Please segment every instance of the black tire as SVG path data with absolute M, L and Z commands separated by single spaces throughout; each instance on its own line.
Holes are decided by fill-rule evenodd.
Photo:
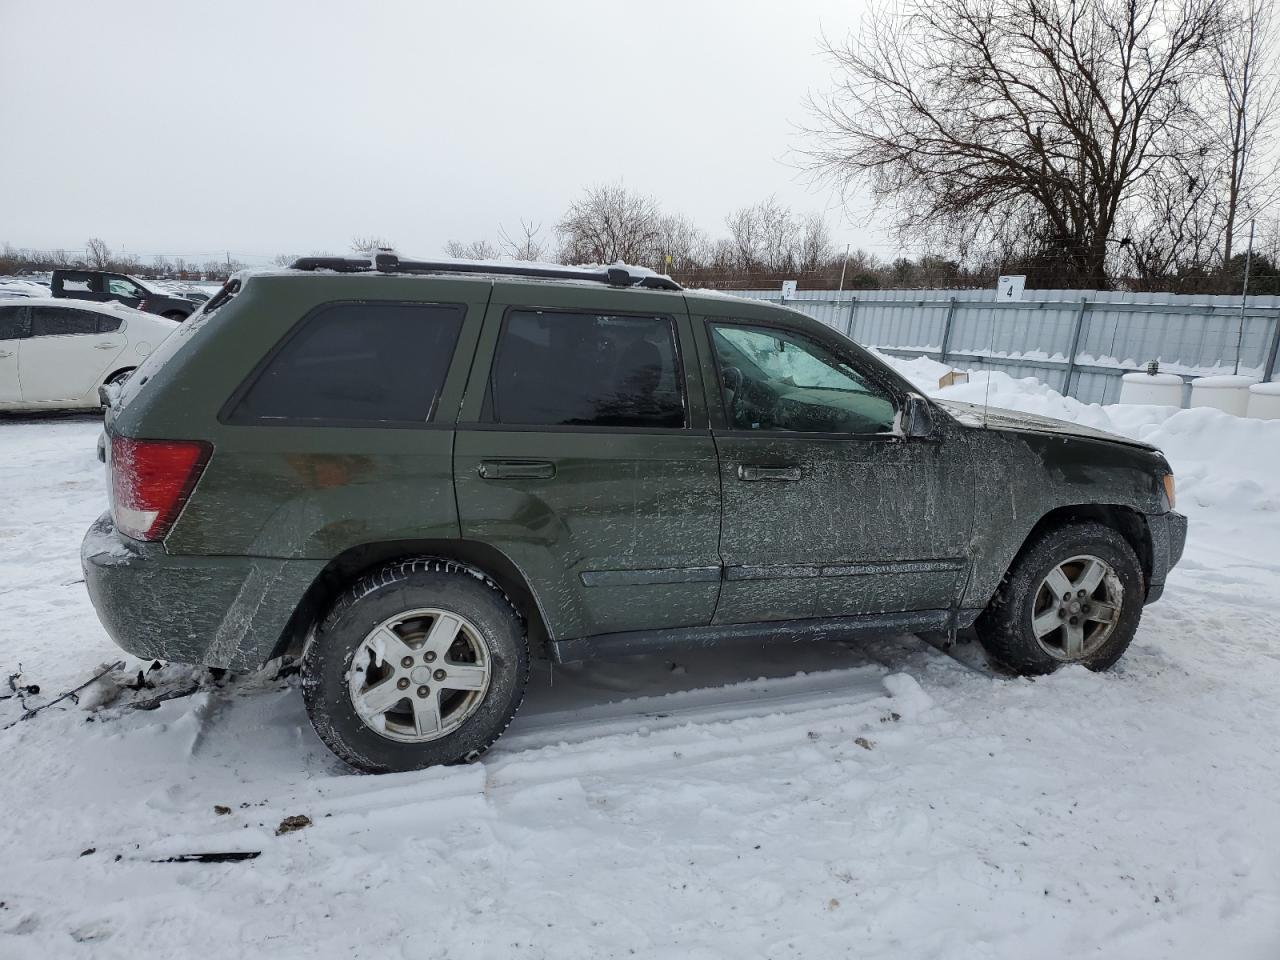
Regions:
M 1096 671 L 1108 669 L 1124 654 L 1138 627 L 1145 599 L 1145 576 L 1132 547 L 1118 531 L 1099 522 L 1072 522 L 1047 531 L 1021 553 L 1003 579 L 994 597 L 975 623 L 977 634 L 994 666 L 1023 676 L 1048 674 L 1068 662 L 1078 663 Z M 1112 630 L 1097 648 L 1075 660 L 1064 660 L 1043 649 L 1032 628 L 1032 616 L 1038 588 L 1055 566 L 1081 554 L 1096 557 L 1111 565 L 1123 588 L 1123 599 Z
M 482 755 L 507 728 L 523 699 L 529 673 L 529 655 L 525 627 L 506 595 L 491 581 L 457 564 L 442 560 L 420 559 L 394 563 L 356 581 L 335 603 L 303 653 L 301 668 L 304 703 L 317 734 L 336 755 L 357 770 L 373 773 L 415 770 L 435 765 L 468 762 Z M 491 676 L 483 698 L 458 728 L 431 741 L 408 743 L 388 738 L 368 725 L 356 711 L 347 679 L 355 653 L 375 626 L 401 613 L 425 607 L 437 608 L 461 615 L 476 627 L 488 648 Z
M 165 318 L 179 322 L 185 321 L 189 315 L 176 310 L 174 311 L 170 311 L 161 315 Z
M 119 382 L 123 380 L 133 373 L 136 368 L 128 367 L 114 372 L 105 379 L 104 384 L 110 384 Z

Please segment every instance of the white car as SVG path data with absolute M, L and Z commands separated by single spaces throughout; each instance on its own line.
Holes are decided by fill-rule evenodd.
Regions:
M 111 302 L 96 303 L 74 300 L 0 298 L 0 410 L 95 409 L 99 407 L 98 386 L 124 378 L 180 324 L 173 320 Z
M 52 295 L 48 284 L 29 280 L 14 278 L 0 278 L 0 298 L 48 298 Z

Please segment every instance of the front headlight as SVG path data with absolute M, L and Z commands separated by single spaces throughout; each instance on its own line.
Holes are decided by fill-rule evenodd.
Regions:
M 1170 472 L 1162 476 L 1163 491 L 1166 511 L 1173 510 L 1176 506 L 1175 483 L 1174 475 Z

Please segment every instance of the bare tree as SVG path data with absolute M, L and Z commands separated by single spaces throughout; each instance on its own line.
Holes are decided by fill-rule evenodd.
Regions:
M 351 242 L 351 252 L 370 258 L 381 250 L 394 249 L 394 243 L 386 238 L 374 235 L 354 236 Z
M 499 251 L 487 240 L 482 239 L 466 243 L 454 240 L 448 241 L 445 245 L 446 255 L 455 259 L 488 260 L 498 259 Z
M 833 260 L 834 252 L 827 223 L 821 215 L 813 214 L 800 220 L 799 238 L 796 253 L 796 266 L 799 273 L 812 273 L 829 264 Z
M 559 258 L 562 263 L 606 264 L 620 261 L 635 264 L 644 264 L 655 259 L 655 248 L 660 232 L 660 212 L 656 200 L 649 196 L 633 193 L 620 183 L 593 186 L 587 189 L 581 198 L 573 202 L 556 228 L 560 239 Z
M 845 186 L 867 183 L 879 206 L 890 209 L 900 234 L 927 235 L 956 249 L 976 240 L 982 245 L 1026 239 L 1055 252 L 1081 283 L 1106 286 L 1108 245 L 1127 208 L 1139 202 L 1143 185 L 1166 174 L 1171 160 L 1198 152 L 1203 124 L 1193 101 L 1198 81 L 1209 69 L 1223 31 L 1223 0 L 906 0 L 899 9 L 879 9 L 867 20 L 863 36 L 826 48 L 841 72 L 836 90 L 814 104 L 819 120 L 811 153 L 813 168 Z
M 546 254 L 545 245 L 541 238 L 541 225 L 520 219 L 520 233 L 513 237 L 503 226 L 499 226 L 500 242 L 503 252 L 514 260 L 521 261 L 542 261 Z
M 1223 245 L 1223 263 L 1231 261 L 1240 212 L 1246 206 L 1255 214 L 1265 209 L 1275 198 L 1276 163 L 1273 158 L 1259 170 L 1260 161 L 1266 161 L 1265 151 L 1271 144 L 1280 100 L 1275 65 L 1277 55 L 1275 22 L 1271 0 L 1236 0 L 1230 11 L 1229 26 L 1219 43 L 1217 68 L 1226 110 L 1221 117 L 1226 155 L 1225 187 L 1226 191 Z
M 97 237 L 89 239 L 86 243 L 86 262 L 93 269 L 103 271 L 110 269 L 112 261 L 111 251 L 104 241 Z
M 685 272 L 701 268 L 710 257 L 711 245 L 705 233 L 683 215 L 662 215 L 658 220 L 656 246 L 658 261 L 655 265 L 657 269 L 668 272 Z
M 789 209 L 779 204 L 773 196 L 754 205 L 738 209 L 725 219 L 735 248 L 738 265 L 745 270 L 775 272 L 793 269 L 798 238 L 801 228 Z

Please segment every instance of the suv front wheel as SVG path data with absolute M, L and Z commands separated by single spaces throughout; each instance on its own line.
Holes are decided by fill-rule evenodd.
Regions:
M 976 625 L 978 636 L 991 659 L 1002 668 L 1024 675 L 1047 674 L 1067 663 L 1080 664 L 1094 670 L 1108 669 L 1124 654 L 1136 631 L 1144 604 L 1145 580 L 1141 565 L 1131 546 L 1117 530 L 1096 522 L 1076 522 L 1047 531 L 1018 557 Z
M 337 601 L 303 654 L 302 667 L 304 701 L 314 728 L 328 747 L 351 766 L 372 773 L 401 771 L 472 760 L 482 754 L 507 728 L 523 697 L 530 666 L 525 631 L 509 600 L 493 583 L 444 560 L 412 560 L 391 565 L 357 581 Z

